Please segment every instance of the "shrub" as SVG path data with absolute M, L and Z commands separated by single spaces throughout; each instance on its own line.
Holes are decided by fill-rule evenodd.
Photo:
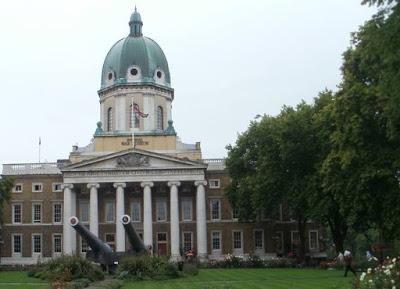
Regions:
M 374 268 L 368 268 L 365 272 L 364 271 L 356 282 L 355 288 L 366 289 L 385 289 L 400 288 L 400 262 L 395 258 L 391 260 L 387 259 L 382 266 L 378 266 Z
M 60 256 L 62 257 L 55 258 L 43 264 L 38 267 L 37 272 L 34 273 L 34 277 L 52 281 L 57 282 L 63 281 L 64 282 L 68 282 L 80 279 L 77 283 L 87 283 L 82 280 L 96 281 L 104 279 L 104 274 L 101 270 L 99 266 L 95 264 L 84 258 L 75 256 Z M 77 285 L 79 289 L 79 285 Z
M 199 271 L 199 270 L 196 265 L 189 263 L 185 263 L 183 266 L 183 273 L 186 275 L 193 276 L 198 275 Z
M 264 261 L 258 256 L 254 255 L 250 255 L 246 263 L 245 267 L 252 268 L 263 268 L 264 266 Z
M 117 277 L 121 279 L 127 279 L 140 280 L 153 279 L 160 280 L 167 279 L 176 278 L 180 276 L 177 265 L 170 263 L 165 257 L 151 256 L 144 255 L 142 256 L 132 256 L 123 258 L 120 262 L 117 271 Z

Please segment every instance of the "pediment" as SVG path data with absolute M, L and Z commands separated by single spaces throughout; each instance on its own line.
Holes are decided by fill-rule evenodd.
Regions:
M 73 164 L 63 168 L 62 171 L 76 171 L 121 170 L 141 170 L 164 169 L 204 169 L 208 166 L 200 162 L 191 161 L 186 159 L 177 158 L 162 154 L 136 149 L 131 149 L 124 151 L 110 154 Z

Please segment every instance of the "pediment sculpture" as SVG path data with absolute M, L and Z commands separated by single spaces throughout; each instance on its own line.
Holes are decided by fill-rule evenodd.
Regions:
M 149 165 L 149 157 L 135 153 L 131 153 L 131 154 L 124 155 L 117 158 L 117 167 L 148 167 Z

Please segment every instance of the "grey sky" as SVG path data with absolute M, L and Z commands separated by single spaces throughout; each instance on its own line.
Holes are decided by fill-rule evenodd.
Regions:
M 277 114 L 283 104 L 294 105 L 303 99 L 309 101 L 325 88 L 335 89 L 340 80 L 341 54 L 349 44 L 350 32 L 354 31 L 375 12 L 375 8 L 360 5 L 361 0 L 252 0 L 245 1 L 219 0 L 185 1 L 181 0 L 135 0 L 144 23 L 143 34 L 159 42 L 168 59 L 175 96 L 173 104 L 173 116 L 175 128 L 183 141 L 189 143 L 201 141 L 204 158 L 226 157 L 225 146 L 235 141 L 238 132 L 244 131 L 256 114 Z M 98 90 L 100 86 L 100 75 L 103 61 L 110 47 L 129 32 L 128 21 L 136 3 L 131 0 L 108 1 L 104 0 L 2 0 L 0 8 L 0 68 L 1 102 L 0 118 L 1 124 L 0 163 L 33 162 L 38 161 L 38 137 L 42 137 L 42 160 L 54 161 L 59 158 L 67 158 L 73 144 L 77 143 L 81 146 L 88 144 L 99 119 Z

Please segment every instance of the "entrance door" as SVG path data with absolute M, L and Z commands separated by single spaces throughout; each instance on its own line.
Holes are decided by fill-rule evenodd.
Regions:
M 167 234 L 165 233 L 158 233 L 157 236 L 157 253 L 159 256 L 163 255 L 163 256 L 167 255 Z

